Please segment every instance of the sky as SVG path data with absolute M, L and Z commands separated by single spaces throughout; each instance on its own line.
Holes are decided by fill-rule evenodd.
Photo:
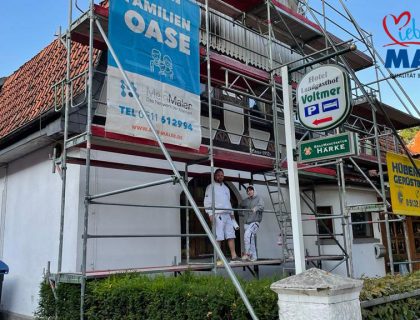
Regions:
M 39 1 L 23 0 L 0 0 L 0 78 L 11 74 L 55 39 L 54 35 L 60 25 L 64 31 L 68 23 L 68 0 L 43 0 Z M 411 15 L 411 21 L 407 28 L 415 21 L 418 37 L 417 41 L 420 42 L 420 1 L 416 0 L 405 1 L 389 0 L 343 0 L 362 28 L 372 33 L 375 46 L 381 57 L 385 60 L 386 52 L 389 48 L 397 49 L 404 49 L 400 46 L 384 47 L 390 40 L 386 34 L 382 25 L 382 21 L 385 16 L 392 14 L 397 18 L 403 11 L 409 11 Z M 420 70 L 415 72 L 416 78 L 400 79 L 402 85 L 416 105 L 420 108 L 420 76 Z M 401 103 L 391 92 L 385 84 L 381 86 L 383 101 L 404 111 Z M 367 72 L 361 72 L 360 77 L 365 84 L 376 79 L 372 68 Z M 351 36 L 335 29 L 333 25 L 327 22 L 330 28 L 344 40 L 350 40 Z M 407 46 L 408 54 L 412 58 L 420 45 Z M 88 7 L 89 0 L 78 0 L 78 5 L 85 11 Z M 388 16 L 389 29 L 392 35 L 396 34 L 392 24 L 392 17 Z M 308 0 L 311 5 L 318 7 L 322 0 Z M 329 0 L 335 7 L 341 8 L 338 0 Z M 80 13 L 75 7 L 73 11 L 73 18 L 79 17 Z M 391 70 L 395 73 L 406 71 L 406 69 L 399 68 Z M 399 21 L 403 24 L 404 17 Z M 409 109 L 414 113 L 413 109 Z

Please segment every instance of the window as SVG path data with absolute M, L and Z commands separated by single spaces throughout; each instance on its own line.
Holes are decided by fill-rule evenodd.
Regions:
M 372 221 L 372 217 L 370 212 L 357 212 L 351 214 L 352 222 L 357 224 L 352 224 L 353 237 L 354 239 L 361 238 L 372 238 L 373 236 L 373 227 L 371 223 L 363 223 L 365 222 Z
M 420 218 L 416 217 L 412 217 L 412 226 L 414 241 L 415 247 L 414 245 L 415 253 L 416 254 L 420 254 Z
M 325 239 L 332 238 L 334 237 L 330 235 L 333 233 L 333 219 L 319 219 L 318 221 L 317 219 L 318 226 L 318 230 L 319 234 L 323 236 L 322 238 Z M 332 207 L 328 206 L 321 206 L 317 207 L 317 215 L 320 217 L 324 217 L 332 214 Z
M 272 119 L 272 109 L 271 105 L 264 103 L 260 101 L 257 101 L 251 98 L 248 101 L 248 106 L 250 110 L 250 114 L 251 116 L 263 119 L 270 120 Z M 258 121 L 254 118 L 253 119 L 254 121 Z

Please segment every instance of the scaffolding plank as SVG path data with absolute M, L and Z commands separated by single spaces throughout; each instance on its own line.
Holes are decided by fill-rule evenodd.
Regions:
M 165 159 L 159 147 L 155 141 L 114 133 L 106 132 L 103 126 L 93 125 L 91 147 L 94 150 L 117 153 L 160 159 Z M 214 148 L 214 164 L 219 167 L 249 172 L 256 172 L 269 171 L 274 168 L 274 158 L 225 149 Z M 198 150 L 172 145 L 166 145 L 169 152 L 174 161 L 185 162 L 198 161 L 204 165 L 209 164 L 208 147 L 202 144 Z M 318 167 L 305 169 L 300 172 L 304 175 L 315 175 L 319 178 L 328 178 L 335 177 L 335 170 L 327 168 Z M 81 139 L 77 139 L 78 144 L 72 144 L 72 146 L 84 148 L 86 144 L 85 140 Z M 112 166 L 112 164 L 98 163 L 99 166 Z M 74 159 L 74 163 L 82 164 L 82 161 Z M 130 168 L 127 170 L 135 170 L 135 168 Z M 285 162 L 281 167 L 285 167 Z
M 159 147 L 155 141 L 114 133 L 106 132 L 103 126 L 92 125 L 92 137 L 91 148 L 95 150 L 141 156 L 160 159 L 165 159 Z M 223 168 L 257 172 L 267 170 L 273 170 L 274 159 L 262 156 L 224 149 L 215 149 L 214 154 L 215 165 Z M 209 164 L 208 151 L 208 147 L 203 145 L 197 150 L 171 145 L 166 145 L 168 150 L 174 161 L 185 162 L 195 161 L 199 160 L 201 164 Z M 85 147 L 85 141 L 80 140 L 76 147 Z
M 198 263 L 196 264 L 189 264 L 165 266 L 158 266 L 137 268 L 87 271 L 86 275 L 86 279 L 96 279 L 105 278 L 114 275 L 130 273 L 146 274 L 161 273 L 176 273 L 190 271 L 211 271 L 215 267 L 213 263 Z M 229 263 L 230 267 L 235 268 L 258 266 L 280 265 L 286 262 L 293 262 L 295 258 L 291 257 L 284 260 L 282 259 L 262 259 L 255 261 L 241 261 Z M 49 279 L 56 280 L 61 282 L 79 284 L 83 275 L 79 272 L 77 273 L 69 273 L 51 274 Z M 305 261 L 339 261 L 343 260 L 344 256 L 336 255 L 324 255 L 320 256 L 309 256 L 305 257 Z M 219 265 L 217 269 L 224 269 L 224 265 Z
M 89 31 L 90 27 L 89 16 L 89 11 L 85 12 L 85 13 L 72 23 L 71 28 L 71 40 L 75 41 L 85 45 L 89 45 Z M 99 5 L 94 5 L 94 12 L 96 16 L 101 20 L 103 29 L 107 33 L 108 31 L 108 8 L 105 8 Z M 93 33 L 93 44 L 94 48 L 101 50 L 106 50 L 107 48 L 106 44 L 99 31 L 95 27 Z

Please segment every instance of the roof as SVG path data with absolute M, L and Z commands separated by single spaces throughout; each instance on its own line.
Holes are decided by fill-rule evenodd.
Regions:
M 0 139 L 13 133 L 33 120 L 38 118 L 46 112 L 54 108 L 54 94 L 53 85 L 65 78 L 66 68 L 66 50 L 58 39 L 50 44 L 6 79 L 0 92 Z M 71 78 L 86 70 L 88 66 L 88 48 L 77 43 L 72 43 L 71 74 Z M 84 87 L 84 79 L 78 79 L 73 85 L 74 96 L 81 92 Z M 57 98 L 59 98 L 62 91 L 61 85 L 57 93 Z M 97 58 L 99 51 L 96 50 L 93 57 Z
M 407 145 L 408 150 L 414 155 L 420 155 L 420 129 L 416 134 L 412 141 Z
M 420 119 L 397 109 L 379 101 L 375 100 L 376 103 L 380 105 L 391 121 L 396 129 L 399 130 L 414 127 L 420 125 Z M 373 122 L 372 111 L 371 107 L 369 103 L 365 97 L 361 97 L 355 101 L 355 104 L 352 111 L 352 114 L 371 121 Z M 390 127 L 382 110 L 378 109 L 377 114 L 377 123 L 386 127 Z

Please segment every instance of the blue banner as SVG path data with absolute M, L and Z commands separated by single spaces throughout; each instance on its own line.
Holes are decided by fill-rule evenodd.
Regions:
M 119 71 L 112 55 L 108 52 L 108 106 L 106 130 L 136 136 L 153 139 L 144 117 L 148 116 L 155 124 L 164 142 L 198 148 L 201 141 L 200 116 L 199 47 L 200 8 L 196 4 L 188 0 L 110 0 L 109 39 L 116 54 L 134 87 L 136 92 L 130 92 Z M 150 114 L 142 115 L 133 98 L 134 93 L 138 96 Z

